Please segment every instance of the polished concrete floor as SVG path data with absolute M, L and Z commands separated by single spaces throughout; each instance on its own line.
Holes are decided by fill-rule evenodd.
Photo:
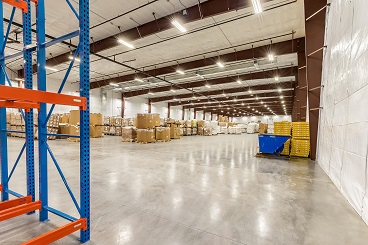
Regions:
M 165 143 L 146 144 L 122 143 L 119 137 L 106 137 L 102 139 L 92 139 L 91 148 L 91 240 L 88 244 L 209 244 L 368 244 L 368 227 L 355 212 L 318 165 L 305 159 L 293 161 L 261 159 L 253 157 L 257 151 L 257 135 L 223 135 L 221 136 L 193 136 Z M 37 214 L 18 217 L 0 224 L 0 245 L 18 244 L 66 223 L 61 219 L 51 214 L 49 223 L 39 223 Z M 78 144 L 62 140 L 49 142 L 72 188 L 77 191 L 79 185 Z M 72 203 L 54 166 L 50 160 L 50 206 L 57 208 L 77 216 Z M 24 162 L 17 170 L 11 183 L 13 189 L 24 193 Z M 13 162 L 24 140 L 11 138 L 9 142 L 10 157 Z M 77 233 L 58 241 L 57 244 L 78 244 Z

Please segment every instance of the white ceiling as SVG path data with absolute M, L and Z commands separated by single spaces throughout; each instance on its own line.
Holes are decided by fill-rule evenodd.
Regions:
M 275 0 L 263 5 L 264 9 L 275 8 L 262 14 L 247 16 L 253 12 L 252 8 L 243 9 L 226 13 L 190 23 L 184 24 L 188 32 L 184 35 L 180 34 L 178 30 L 174 28 L 132 42 L 137 49 L 131 50 L 122 45 L 99 53 L 105 56 L 111 56 L 123 52 L 121 55 L 116 56 L 117 61 L 130 61 L 125 64 L 138 68 L 152 69 L 154 64 L 159 64 L 155 67 L 177 66 L 177 62 L 182 63 L 203 58 L 202 53 L 207 53 L 205 57 L 213 57 L 227 53 L 233 52 L 233 46 L 241 45 L 235 49 L 239 51 L 251 48 L 250 42 L 255 42 L 254 47 L 271 44 L 269 40 L 263 41 L 257 40 L 288 34 L 295 30 L 294 39 L 305 36 L 303 16 L 303 1 L 283 0 Z M 141 24 L 153 21 L 152 11 L 156 13 L 157 19 L 184 8 L 177 0 L 173 0 L 169 3 L 165 0 L 161 0 L 125 16 L 91 30 L 91 35 L 95 41 L 119 33 L 118 25 L 123 30 L 127 30 L 137 26 L 131 18 Z M 47 9 L 47 34 L 57 37 L 76 30 L 78 26 L 74 15 L 65 1 L 46 1 Z M 108 4 L 103 0 L 91 0 L 91 26 L 147 3 L 147 1 L 109 0 Z M 92 54 L 91 59 L 91 79 L 104 79 L 132 73 L 130 69 L 121 66 L 104 60 L 99 60 Z M 297 64 L 296 55 L 278 57 L 278 64 L 267 66 L 273 68 L 292 63 Z M 55 56 L 70 50 L 63 45 L 56 45 L 47 49 L 48 57 Z M 50 78 L 58 80 L 62 79 L 68 64 L 60 64 L 54 68 L 60 69 L 58 72 L 48 72 Z M 209 89 L 203 87 L 197 89 L 201 91 L 214 89 L 223 89 L 235 87 L 240 84 L 222 84 Z M 75 82 L 78 78 L 78 66 L 75 66 L 69 77 L 68 82 Z M 9 69 L 17 70 L 21 68 L 22 59 L 8 64 Z M 198 0 L 180 0 L 187 7 L 197 4 Z M 272 39 L 273 43 L 292 39 L 290 35 Z M 264 79 L 254 81 L 254 84 L 262 84 L 271 82 Z M 10 7 L 4 9 L 5 17 L 9 19 Z M 18 11 L 14 21 L 21 23 L 21 16 Z M 21 45 L 11 44 L 11 48 L 21 49 Z M 169 95 L 166 93 L 160 93 L 150 97 Z M 238 74 L 251 71 L 252 68 L 248 68 Z M 77 0 L 72 0 L 73 5 L 77 7 Z M 7 48 L 6 54 L 15 52 Z M 296 79 L 292 77 L 285 77 L 288 81 Z M 177 79 L 177 75 L 171 75 L 173 80 Z M 166 83 L 160 83 L 155 85 L 162 86 Z M 223 49 L 218 53 L 213 51 Z M 174 38 L 171 40 L 164 40 L 168 38 Z M 208 69 L 214 69 L 210 65 Z M 192 77 L 189 81 L 195 81 Z M 72 41 L 76 45 L 76 40 Z M 203 28 L 204 30 L 196 31 Z

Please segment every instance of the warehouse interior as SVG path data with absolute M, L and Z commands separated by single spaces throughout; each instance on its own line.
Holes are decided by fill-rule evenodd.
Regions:
M 368 117 L 364 105 L 367 98 L 368 32 L 367 1 L 295 0 L 148 0 L 131 1 L 75 0 L 56 1 L 34 0 L 3 0 L 0 4 L 2 38 L 0 42 L 0 195 L 0 244 L 274 244 L 368 244 Z

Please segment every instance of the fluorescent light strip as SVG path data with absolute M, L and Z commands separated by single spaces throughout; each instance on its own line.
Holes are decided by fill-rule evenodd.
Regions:
M 73 59 L 78 62 L 82 61 L 78 58 L 75 58 L 72 56 L 67 57 L 71 60 L 73 60 Z
M 51 67 L 45 66 L 45 69 L 57 72 L 60 71 L 58 69 Z
M 176 70 L 177 73 L 183 75 L 185 74 L 185 72 L 181 70 Z
M 220 68 L 224 68 L 224 64 L 219 61 L 216 63 Z
M 115 83 L 109 83 L 109 85 L 113 86 L 118 87 L 119 85 Z
M 260 1 L 261 0 L 252 0 L 253 7 L 256 14 L 258 14 L 262 12 L 263 12 L 262 7 Z
M 187 32 L 187 31 L 177 20 L 173 20 L 172 23 L 179 31 L 183 33 Z
M 136 78 L 135 77 L 135 81 L 142 82 L 144 82 L 142 79 Z
M 119 39 L 118 42 L 126 46 L 131 49 L 132 49 L 136 48 L 131 44 L 121 39 Z

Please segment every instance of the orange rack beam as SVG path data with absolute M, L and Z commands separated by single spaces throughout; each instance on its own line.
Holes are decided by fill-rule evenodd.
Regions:
M 51 231 L 45 234 L 31 240 L 22 244 L 23 245 L 46 245 L 56 241 L 79 230 L 86 230 L 87 228 L 87 220 L 86 218 L 82 218 L 73 222 L 61 227 Z
M 7 210 L 0 211 L 0 221 L 8 220 L 9 219 L 25 214 L 32 212 L 36 210 L 40 210 L 42 208 L 41 201 L 35 201 L 37 202 L 33 202 L 25 204 L 10 208 L 6 209 Z
M 78 106 L 82 110 L 86 110 L 86 98 L 84 97 L 75 96 L 56 93 L 28 89 L 12 87 L 8 86 L 0 85 L 0 100 L 14 102 L 18 102 L 16 103 L 22 102 L 41 103 L 56 104 L 61 105 Z
M 32 201 L 32 196 L 25 196 L 27 197 L 23 197 L 7 201 L 1 202 L 0 203 L 0 211 L 1 211 L 14 207 L 29 203 L 33 202 Z
M 28 12 L 28 7 L 27 3 L 23 0 L 1 0 L 4 2 L 12 6 L 20 9 L 24 12 Z
M 27 111 L 28 111 L 33 108 L 37 109 L 41 108 L 40 107 L 38 103 L 26 102 L 8 101 L 1 101 L 0 99 L 0 108 L 8 108 L 25 109 Z

